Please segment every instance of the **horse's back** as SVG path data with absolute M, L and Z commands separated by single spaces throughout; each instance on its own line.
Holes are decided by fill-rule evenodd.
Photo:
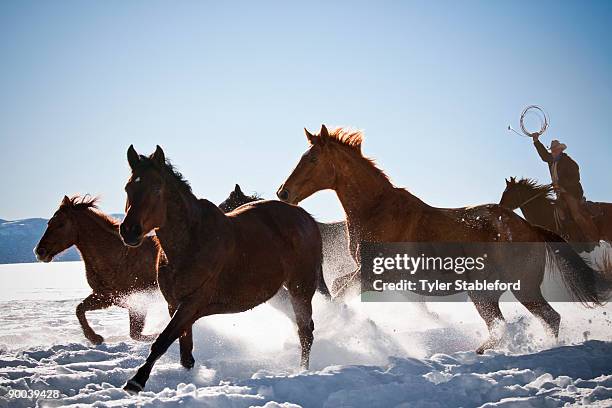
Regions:
M 238 223 L 244 223 L 261 224 L 267 226 L 282 226 L 286 228 L 315 229 L 318 231 L 317 223 L 310 214 L 301 207 L 274 200 L 263 200 L 245 204 L 234 211 L 227 214 L 229 218 Z
M 313 256 L 320 257 L 321 249 L 321 236 L 316 222 L 309 213 L 300 207 L 274 200 L 250 202 L 239 209 L 227 215 L 232 223 L 237 241 L 237 248 L 251 248 L 255 251 L 260 251 L 266 248 L 266 252 L 274 251 L 281 254 L 286 254 L 298 252 L 307 256 Z
M 231 271 L 225 273 L 221 283 L 229 296 L 239 296 L 234 283 L 236 279 L 229 279 L 230 275 L 239 277 L 242 288 L 257 288 L 260 294 L 257 299 L 262 302 L 275 294 L 284 283 L 289 289 L 300 287 L 306 291 L 315 289 L 319 280 L 322 262 L 322 249 L 321 238 L 317 224 L 307 212 L 299 207 L 277 201 L 259 201 L 244 205 L 227 215 L 234 239 L 234 255 L 230 264 Z
M 524 219 L 512 211 L 498 204 L 485 204 L 481 205 L 456 208 L 436 208 L 434 212 L 443 219 L 447 219 L 456 225 L 455 236 L 450 237 L 454 240 L 458 237 L 465 241 L 495 242 L 502 241 L 525 241 L 529 242 L 537 240 L 538 235 L 529 222 Z

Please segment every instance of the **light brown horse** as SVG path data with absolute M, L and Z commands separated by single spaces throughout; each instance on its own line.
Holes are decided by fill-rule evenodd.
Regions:
M 95 198 L 75 196 L 71 198 L 64 196 L 58 209 L 48 223 L 47 229 L 34 250 L 39 261 L 49 262 L 58 254 L 74 245 L 80 252 L 85 265 L 87 281 L 93 292 L 77 306 L 76 313 L 85 337 L 94 344 L 103 343 L 103 338 L 92 329 L 86 318 L 85 312 L 116 306 L 128 309 L 130 322 L 130 336 L 134 339 L 144 341 L 152 340 L 152 336 L 142 335 L 146 314 L 127 305 L 124 301 L 127 296 L 136 292 L 149 290 L 157 288 L 156 276 L 158 259 L 162 257 L 156 237 L 147 237 L 139 248 L 126 248 L 119 234 L 119 222 L 97 210 Z M 165 267 L 165 260 L 162 260 L 162 267 Z
M 215 205 L 207 200 L 196 198 L 188 185 L 166 160 L 160 146 L 150 157 L 140 156 L 131 145 L 127 154 L 132 173 L 126 185 L 127 198 L 125 218 L 119 230 L 125 243 L 130 246 L 139 246 L 145 234 L 154 229 L 171 265 L 171 273 L 158 275 L 160 288 L 169 305 L 172 317 L 168 325 L 154 342 L 149 355 L 134 377 L 127 382 L 124 389 L 135 392 L 143 389 L 156 360 L 163 355 L 171 344 L 180 337 L 181 364 L 187 368 L 193 367 L 192 325 L 197 319 L 208 315 L 246 311 L 270 299 L 283 285 L 287 288 L 295 314 L 302 351 L 301 367 L 308 368 L 314 328 L 311 301 L 316 289 L 326 291 L 321 269 L 322 257 L 321 238 L 315 220 L 301 208 L 277 201 L 259 201 L 245 206 L 226 215 Z
M 295 204 L 320 190 L 331 189 L 335 191 L 346 213 L 351 253 L 360 266 L 359 246 L 361 242 L 536 242 L 549 241 L 564 243 L 563 239 L 549 231 L 530 224 L 514 213 L 498 205 L 486 205 L 454 209 L 438 208 L 428 205 L 404 189 L 393 186 L 386 175 L 361 153 L 362 132 L 339 127 L 331 132 L 324 125 L 317 136 L 305 130 L 310 147 L 302 156 L 296 167 L 277 193 L 281 200 Z M 514 294 L 529 311 L 544 322 L 554 335 L 558 335 L 560 316 L 542 296 L 540 288 L 544 274 L 546 258 L 546 246 L 533 246 L 538 253 L 522 254 L 525 258 L 503 252 L 491 254 L 488 261 L 494 265 L 504 265 L 494 276 L 505 282 L 521 280 L 521 291 Z M 600 304 L 600 299 L 595 286 L 596 274 L 568 245 L 560 245 L 554 254 L 564 260 L 568 267 L 560 267 L 563 281 L 577 300 L 585 303 Z M 492 336 L 476 351 L 480 353 L 498 343 L 492 332 L 495 322 L 503 319 L 498 300 L 503 292 L 495 293 L 474 291 L 468 293 Z M 341 297 L 347 288 L 359 282 L 360 268 L 354 272 L 336 281 L 332 291 Z M 471 281 L 492 278 L 475 272 L 465 278 Z

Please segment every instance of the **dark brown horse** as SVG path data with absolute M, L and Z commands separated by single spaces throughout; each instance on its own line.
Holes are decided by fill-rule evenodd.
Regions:
M 243 205 L 251 202 L 263 200 L 258 194 L 246 195 L 238 184 L 236 184 L 234 189 L 230 194 L 223 202 L 219 204 L 219 208 L 225 213 L 231 212 L 232 211 Z
M 438 208 L 428 205 L 404 189 L 393 186 L 386 175 L 361 153 L 362 132 L 339 127 L 331 132 L 323 125 L 318 136 L 305 131 L 310 147 L 303 155 L 296 168 L 277 192 L 279 198 L 290 203 L 297 203 L 320 190 L 331 189 L 335 191 L 346 213 L 349 234 L 351 253 L 360 266 L 360 242 L 451 242 L 462 243 L 485 242 L 535 242 L 550 241 L 564 243 L 563 239 L 547 230 L 532 225 L 509 210 L 497 205 L 486 205 L 454 209 Z M 542 296 L 540 288 L 544 275 L 546 259 L 546 246 L 540 245 L 521 257 L 502 251 L 490 254 L 488 262 L 494 265 L 504 265 L 493 276 L 483 276 L 475 271 L 465 278 L 470 281 L 499 278 L 503 282 L 521 280 L 521 290 L 514 295 L 529 311 L 544 322 L 554 335 L 558 336 L 560 316 Z M 563 259 L 560 273 L 567 288 L 577 300 L 585 303 L 600 304 L 600 298 L 596 289 L 596 273 L 568 245 L 562 245 L 553 254 Z M 498 341 L 492 332 L 495 322 L 504 319 L 498 304 L 502 293 L 468 291 L 477 310 L 488 326 L 491 336 L 477 351 L 481 353 L 488 348 L 494 347 Z M 359 282 L 360 272 L 359 267 L 355 272 L 334 282 L 334 292 L 341 296 L 348 287 Z
M 128 308 L 130 323 L 130 336 L 137 340 L 152 340 L 152 336 L 144 336 L 142 332 L 146 315 L 124 303 L 126 296 L 136 292 L 149 290 L 157 288 L 156 278 L 158 258 L 163 256 L 160 252 L 156 237 L 146 237 L 139 248 L 126 248 L 119 234 L 119 222 L 97 210 L 95 198 L 75 196 L 71 198 L 64 196 L 58 209 L 48 223 L 48 227 L 34 250 L 39 261 L 50 262 L 56 255 L 74 245 L 80 252 L 85 265 L 86 277 L 92 293 L 77 306 L 76 313 L 86 338 L 94 344 L 103 343 L 103 336 L 97 335 L 87 322 L 85 312 L 116 306 Z
M 348 234 L 345 221 L 336 221 L 338 222 L 325 223 L 317 222 L 321 234 L 323 251 L 323 272 L 325 279 L 336 279 L 347 274 L 347 273 L 355 270 L 356 266 L 355 262 L 349 253 Z M 256 194 L 249 196 L 244 193 L 237 183 L 234 189 L 227 198 L 218 207 L 226 213 L 232 211 L 241 206 L 250 202 L 262 200 L 260 196 Z M 286 313 L 284 305 L 288 296 L 281 290 L 278 295 L 270 301 L 270 305 Z M 428 309 L 426 302 L 417 302 L 417 306 L 422 312 L 435 319 L 440 318 L 437 314 Z
M 540 185 L 532 179 L 524 178 L 517 180 L 512 176 L 506 183 L 506 188 L 500 200 L 500 205 L 513 210 L 520 208 L 526 219 L 531 223 L 542 226 L 563 236 L 570 242 L 577 241 L 574 237 L 581 236 L 581 232 L 573 223 L 566 220 L 561 221 L 556 213 L 557 202 L 553 196 L 553 190 L 551 185 Z M 587 207 L 593 215 L 593 220 L 598 229 L 600 240 L 612 242 L 612 204 L 601 202 L 586 202 Z
M 321 234 L 323 250 L 323 269 L 326 279 L 334 279 L 347 273 L 354 270 L 356 266 L 348 250 L 348 234 L 345 221 L 338 221 L 327 223 L 317 222 Z M 251 202 L 262 200 L 260 196 L 256 194 L 248 196 L 243 192 L 237 183 L 234 189 L 226 199 L 218 207 L 225 213 L 232 211 L 244 204 Z
M 187 368 L 193 367 L 192 325 L 197 319 L 208 315 L 246 311 L 270 299 L 283 285 L 287 288 L 295 314 L 302 351 L 301 367 L 308 368 L 314 328 L 311 301 L 316 289 L 326 290 L 322 275 L 321 239 L 316 223 L 308 213 L 301 208 L 277 201 L 261 201 L 250 204 L 226 215 L 217 206 L 206 200 L 196 198 L 188 185 L 166 160 L 160 146 L 150 157 L 140 156 L 131 145 L 128 151 L 128 161 L 133 173 L 126 185 L 127 198 L 125 218 L 119 230 L 125 243 L 130 246 L 139 246 L 147 232 L 154 230 L 172 267 L 169 274 L 159 274 L 159 286 L 168 303 L 172 317 L 168 325 L 154 342 L 149 355 L 134 377 L 128 381 L 124 388 L 132 393 L 143 389 L 156 360 L 163 355 L 171 344 L 180 337 L 181 364 Z

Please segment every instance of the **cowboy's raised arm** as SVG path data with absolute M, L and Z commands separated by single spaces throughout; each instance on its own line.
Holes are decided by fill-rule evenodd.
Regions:
M 543 161 L 549 163 L 553 161 L 553 159 L 552 154 L 548 152 L 544 145 L 537 139 L 539 135 L 535 134 L 536 135 L 532 135 L 534 145 L 539 155 Z

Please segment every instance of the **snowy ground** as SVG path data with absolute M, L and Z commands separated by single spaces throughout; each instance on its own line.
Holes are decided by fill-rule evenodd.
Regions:
M 134 397 L 120 389 L 147 355 L 149 345 L 132 341 L 128 336 L 127 311 L 115 308 L 87 314 L 91 324 L 106 340 L 105 345 L 93 346 L 84 339 L 74 313 L 75 305 L 88 293 L 81 262 L 67 263 L 0 265 L 0 407 L 54 406 L 124 406 L 287 407 L 505 407 L 558 406 L 571 405 L 612 406 L 612 306 L 590 310 L 571 304 L 554 304 L 563 317 L 559 343 L 548 337 L 539 324 L 516 303 L 503 303 L 502 308 L 509 322 L 504 330 L 506 342 L 502 349 L 479 356 L 472 351 L 485 338 L 486 330 L 470 303 L 438 303 L 429 305 L 439 320 L 413 303 L 364 304 L 356 300 L 347 305 L 330 304 L 317 295 L 314 305 L 315 337 L 310 372 L 300 372 L 297 368 L 299 357 L 298 338 L 292 322 L 280 312 L 267 305 L 236 315 L 215 316 L 201 319 L 194 328 L 196 367 L 188 372 L 178 364 L 178 345 L 174 345 L 156 366 L 144 392 Z M 168 320 L 163 302 L 157 294 L 138 296 L 131 301 L 152 306 L 145 331 L 157 333 Z M 42 400 L 5 398 L 9 390 L 59 390 L 61 398 Z

